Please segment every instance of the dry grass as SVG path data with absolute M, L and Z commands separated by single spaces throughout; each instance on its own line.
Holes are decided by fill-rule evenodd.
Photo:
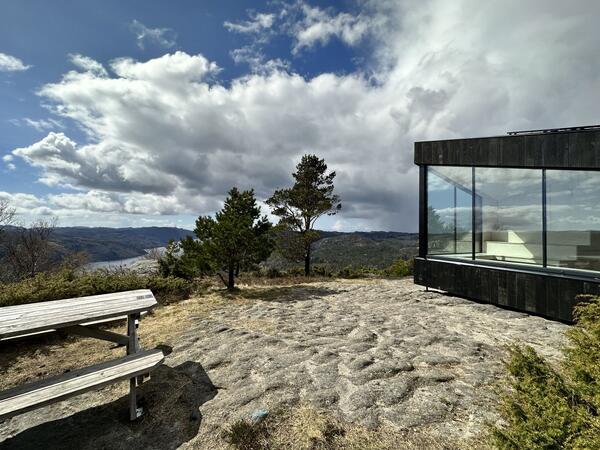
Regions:
M 329 277 L 317 276 L 306 277 L 304 276 L 286 276 L 269 278 L 271 277 L 262 277 L 247 275 L 241 275 L 237 281 L 237 285 L 241 287 L 280 286 L 286 286 L 302 284 L 310 284 L 320 282 L 334 281 L 334 278 Z
M 61 337 L 57 332 L 25 340 L 6 341 L 0 344 L 0 390 L 62 373 L 68 370 L 72 370 L 119 357 L 125 354 L 125 347 L 117 347 L 112 343 L 91 338 L 71 336 Z M 159 345 L 171 346 L 182 329 L 182 325 L 191 317 L 205 315 L 227 304 L 249 302 L 241 296 L 231 299 L 219 291 L 213 291 L 208 294 L 165 306 L 159 306 L 142 319 L 139 331 L 141 348 L 153 348 Z M 126 322 L 122 320 L 105 329 L 122 334 L 126 334 Z
M 481 440 L 471 439 L 463 441 L 453 441 L 432 436 L 425 430 L 399 430 L 389 425 L 383 426 L 376 429 L 369 429 L 359 426 L 342 422 L 325 412 L 306 405 L 301 405 L 289 411 L 275 413 L 260 423 L 255 425 L 245 421 L 237 422 L 229 426 L 222 436 L 223 441 L 229 445 L 214 443 L 215 448 L 227 448 L 241 450 L 393 450 L 401 449 L 409 450 L 482 449 L 489 448 Z

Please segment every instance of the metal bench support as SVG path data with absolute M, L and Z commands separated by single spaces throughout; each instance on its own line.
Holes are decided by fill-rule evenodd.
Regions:
M 140 314 L 129 314 L 127 321 L 127 333 L 129 341 L 127 345 L 127 355 L 134 354 L 140 351 L 139 339 L 137 332 L 137 327 L 138 329 Z M 143 414 L 143 408 L 138 407 L 136 394 L 137 378 L 135 377 L 130 379 L 130 391 L 129 395 L 130 415 L 130 420 L 134 421 Z

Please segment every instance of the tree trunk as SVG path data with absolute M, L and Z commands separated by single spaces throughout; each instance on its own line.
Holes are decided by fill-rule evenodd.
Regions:
M 310 243 L 307 247 L 305 255 L 305 276 L 308 277 L 310 276 L 310 269 L 311 249 L 311 245 Z
M 234 266 L 232 265 L 230 265 L 228 269 L 228 283 L 227 288 L 230 290 L 234 289 L 235 283 L 235 273 Z

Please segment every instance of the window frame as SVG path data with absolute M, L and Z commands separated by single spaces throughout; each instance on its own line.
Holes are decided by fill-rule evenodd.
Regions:
M 420 212 L 419 238 L 423 241 L 419 256 L 425 259 L 440 260 L 446 260 L 459 263 L 534 272 L 588 279 L 596 281 L 600 280 L 600 271 L 577 269 L 566 267 L 548 266 L 548 243 L 547 239 L 548 225 L 547 192 L 547 170 L 561 170 L 578 171 L 574 168 L 564 169 L 557 168 L 523 167 L 485 166 L 443 165 L 430 164 L 420 166 Z M 476 171 L 478 167 L 483 168 L 536 170 L 541 171 L 542 183 L 542 231 L 542 264 L 529 264 L 507 261 L 499 261 L 476 259 L 476 245 L 484 245 L 481 236 L 476 240 L 478 234 L 482 235 L 482 228 L 477 215 L 477 200 Z M 472 221 L 471 236 L 472 247 L 471 254 L 471 259 L 460 258 L 450 254 L 430 254 L 428 244 L 429 231 L 428 224 L 428 177 L 429 167 L 470 167 L 472 171 L 471 210 Z

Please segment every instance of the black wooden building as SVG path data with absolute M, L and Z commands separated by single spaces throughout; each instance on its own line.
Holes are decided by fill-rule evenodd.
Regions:
M 504 136 L 419 142 L 415 143 L 414 159 L 420 170 L 419 256 L 415 260 L 415 283 L 446 291 L 456 295 L 565 321 L 571 321 L 573 308 L 580 294 L 600 294 L 600 126 L 512 132 Z

